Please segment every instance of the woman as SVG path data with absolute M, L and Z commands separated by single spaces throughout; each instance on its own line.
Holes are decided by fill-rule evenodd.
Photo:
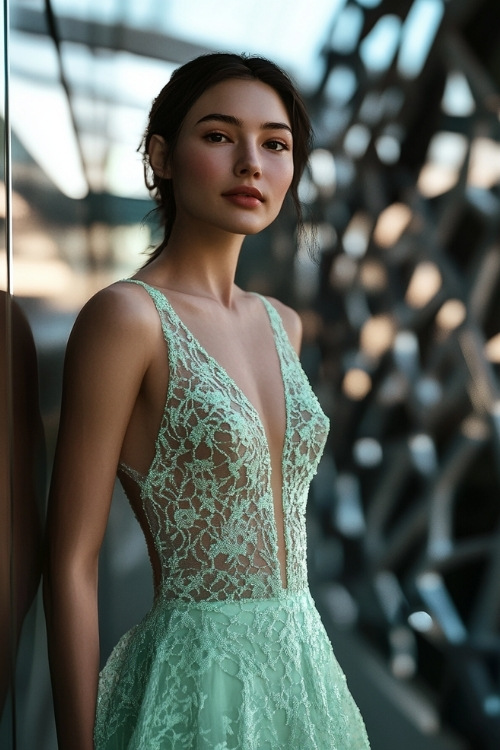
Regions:
M 307 490 L 325 442 L 328 424 L 298 364 L 300 325 L 298 315 L 281 303 L 242 291 L 233 282 L 243 237 L 261 231 L 277 217 L 288 190 L 298 207 L 297 186 L 307 158 L 311 128 L 301 100 L 287 76 L 266 59 L 216 54 L 199 58 L 178 69 L 153 104 L 143 144 L 146 181 L 158 203 L 165 229 L 164 241 L 136 276 L 101 291 L 83 308 L 68 343 L 60 431 L 52 483 L 48 527 L 49 554 L 46 602 L 57 726 L 61 750 L 90 750 L 97 701 L 94 742 L 97 750 L 214 748 L 324 750 L 368 747 L 366 733 L 308 593 L 306 578 L 304 512 Z M 117 471 L 146 537 L 153 570 L 155 597 L 152 609 L 117 645 L 98 681 L 97 562 Z

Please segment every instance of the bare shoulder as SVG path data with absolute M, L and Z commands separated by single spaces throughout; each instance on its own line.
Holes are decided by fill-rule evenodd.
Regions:
M 266 298 L 274 307 L 280 316 L 285 330 L 294 349 L 299 353 L 302 339 L 302 323 L 299 314 L 294 310 L 276 298 L 266 296 Z
M 112 356 L 123 358 L 130 356 L 130 364 L 142 363 L 143 367 L 149 359 L 161 332 L 161 327 L 157 312 L 148 294 L 139 285 L 117 282 L 96 293 L 83 307 L 76 320 L 68 342 L 67 357 L 80 359 L 87 357 L 92 359 L 101 358 L 107 353 L 106 359 Z
M 147 335 L 151 329 L 152 323 L 159 323 L 157 314 L 151 299 L 138 285 L 120 282 L 116 282 L 98 292 L 88 300 L 77 317 L 72 334 L 72 338 L 90 334 L 94 337 L 111 333 L 126 337 L 131 336 L 135 337 L 139 333 Z

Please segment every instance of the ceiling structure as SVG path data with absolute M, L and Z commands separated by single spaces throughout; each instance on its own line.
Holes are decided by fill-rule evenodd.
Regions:
M 12 4 L 10 49 L 11 83 L 11 121 L 16 138 L 64 195 L 77 200 L 90 193 L 146 199 L 138 148 L 150 104 L 176 66 L 199 54 L 217 49 L 265 55 L 272 58 L 293 76 L 307 98 L 323 90 L 333 109 L 333 118 L 340 123 L 342 107 L 361 80 L 344 66 L 332 66 L 333 57 L 346 59 L 359 47 L 365 75 L 381 75 L 391 64 L 397 53 L 400 72 L 409 79 L 416 77 L 423 66 L 444 13 L 447 0 L 415 0 L 402 4 L 372 0 L 317 0 L 312 11 L 308 0 L 296 0 L 292 8 L 281 0 L 221 3 L 215 8 L 202 0 L 143 1 L 119 0 L 17 0 Z M 456 13 L 468 4 L 463 0 L 455 0 Z M 331 117 L 323 125 L 331 132 Z
M 323 73 L 322 50 L 333 18 L 344 0 L 319 0 L 312 14 L 306 0 L 295 2 L 291 13 L 280 0 L 257 0 L 252 3 L 231 3 L 214 8 L 201 0 L 159 3 L 152 0 L 141 2 L 53 0 L 44 4 L 31 0 L 17 0 L 12 9 L 11 58 L 11 116 L 14 132 L 62 192 L 72 198 L 82 198 L 89 191 L 145 198 L 140 160 L 136 152 L 152 100 L 166 82 L 175 67 L 195 56 L 217 49 L 258 54 L 271 57 L 288 70 L 304 90 L 315 88 Z

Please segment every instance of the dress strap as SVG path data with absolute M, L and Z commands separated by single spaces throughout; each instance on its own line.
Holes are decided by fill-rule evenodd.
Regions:
M 277 346 L 279 346 L 279 350 L 284 354 L 283 350 L 291 354 L 293 359 L 297 358 L 296 352 L 291 343 L 287 333 L 284 327 L 282 319 L 279 313 L 271 302 L 267 298 L 260 294 L 254 293 L 262 302 L 268 314 L 271 326 Z
M 120 280 L 124 283 L 128 283 L 135 284 L 144 288 L 149 295 L 152 299 L 158 309 L 165 309 L 166 305 L 163 303 L 167 302 L 165 295 L 156 288 L 141 280 L 129 278 L 127 278 Z
M 172 349 L 176 350 L 176 343 L 172 334 L 173 330 L 177 327 L 175 326 L 177 316 L 165 294 L 158 289 L 139 279 L 126 278 L 121 281 L 140 286 L 144 288 L 151 298 L 157 310 L 160 320 L 164 337 L 169 349 L 169 357 Z

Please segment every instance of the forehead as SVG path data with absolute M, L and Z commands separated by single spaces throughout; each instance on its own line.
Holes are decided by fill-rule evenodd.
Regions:
M 258 80 L 231 79 L 216 84 L 207 89 L 197 100 L 190 109 L 185 119 L 186 125 L 193 125 L 201 118 L 212 113 L 232 115 L 241 120 L 245 124 L 272 122 L 280 122 L 292 126 L 285 105 L 275 90 L 270 86 Z

